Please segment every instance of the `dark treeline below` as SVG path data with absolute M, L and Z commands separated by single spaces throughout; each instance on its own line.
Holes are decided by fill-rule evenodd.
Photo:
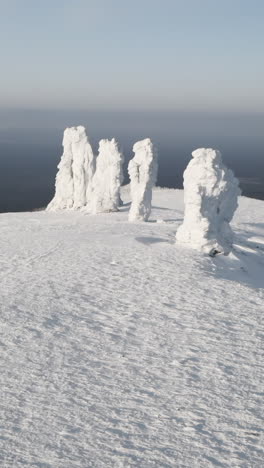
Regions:
M 14 147 L 14 145 L 1 145 L 0 146 L 0 212 L 7 212 L 28 211 L 45 207 L 54 195 L 54 186 L 57 167 L 62 151 L 61 147 L 34 145 L 19 147 Z M 157 185 L 162 187 L 177 188 L 182 188 L 183 176 L 183 172 L 190 157 L 181 157 L 181 153 L 177 154 L 171 149 L 164 148 L 159 151 L 159 172 Z M 257 172 L 252 171 L 251 165 L 247 168 L 243 165 L 243 171 L 237 171 L 229 164 L 239 178 L 243 195 L 264 200 L 264 181 Z M 129 182 L 127 171 L 127 164 L 130 157 L 132 157 L 132 153 L 127 150 L 125 154 L 126 159 L 124 168 L 125 172 L 125 183 Z
M 158 150 L 159 158 L 159 168 L 157 186 L 173 188 L 182 188 L 184 170 L 191 158 L 191 152 L 195 149 L 201 147 L 210 147 L 219 149 L 222 153 L 224 163 L 231 168 L 239 179 L 243 195 L 264 200 L 264 168 L 262 126 L 263 118 L 250 119 L 215 117 L 206 116 L 202 118 L 182 116 L 175 116 L 168 114 L 156 116 L 144 113 L 136 116 L 128 114 L 113 116 L 106 115 L 89 120 L 94 124 L 90 126 L 88 116 L 73 116 L 72 120 L 63 122 L 63 126 L 50 128 L 32 128 L 0 130 L 0 212 L 8 212 L 27 211 L 45 207 L 53 196 L 57 165 L 63 152 L 62 145 L 63 129 L 67 126 L 82 124 L 87 128 L 87 133 L 96 154 L 98 147 L 98 141 L 102 138 L 109 138 L 116 137 L 125 155 L 125 183 L 128 183 L 127 166 L 129 159 L 133 157 L 132 147 L 134 142 L 147 137 L 151 137 Z M 31 120 L 28 124 L 32 125 Z

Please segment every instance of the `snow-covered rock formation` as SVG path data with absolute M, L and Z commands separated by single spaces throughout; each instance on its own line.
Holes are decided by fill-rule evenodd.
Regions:
M 178 230 L 176 234 L 176 242 L 189 244 L 192 247 L 212 255 L 219 253 L 228 254 L 231 250 L 233 238 L 233 233 L 229 224 L 232 219 L 237 206 L 237 199 L 240 192 L 238 185 L 238 181 L 234 176 L 232 171 L 226 168 L 222 161 L 221 154 L 218 150 L 201 148 L 196 150 L 192 153 L 193 158 L 188 165 L 184 173 L 184 196 L 185 210 L 183 223 Z
M 105 212 L 110 212 L 117 211 L 121 201 L 120 194 L 120 190 L 123 179 L 123 167 L 124 157 L 118 146 L 117 141 L 113 138 L 112 140 L 102 139 L 99 143 L 99 153 L 96 162 L 96 171 L 93 178 L 91 202 L 87 207 L 90 212 L 94 214 Z
M 95 169 L 95 158 L 90 144 L 88 141 L 85 128 L 82 126 L 68 128 L 64 131 L 63 144 L 64 151 L 58 166 L 58 171 L 55 184 L 55 196 L 49 204 L 47 208 L 48 211 L 55 211 L 63 209 L 78 209 L 84 207 L 90 199 L 91 191 L 91 184 Z
M 133 147 L 133 150 L 135 154 L 134 158 L 129 162 L 128 169 L 130 180 L 132 202 L 129 214 L 129 221 L 147 221 L 151 212 L 152 188 L 156 183 L 158 167 L 157 157 L 157 153 L 150 139 L 149 138 L 136 142 Z

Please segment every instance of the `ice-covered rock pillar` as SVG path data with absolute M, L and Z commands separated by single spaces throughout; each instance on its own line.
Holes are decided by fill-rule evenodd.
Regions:
M 90 144 L 87 137 L 84 127 L 77 127 L 77 130 L 72 128 L 72 142 L 73 162 L 72 167 L 74 191 L 74 201 L 73 208 L 77 209 L 85 206 L 89 200 L 91 192 L 92 180 L 95 170 L 95 158 Z
M 232 247 L 233 237 L 233 233 L 229 224 L 232 219 L 237 206 L 237 201 L 240 190 L 238 185 L 238 181 L 234 176 L 231 170 L 226 168 L 222 161 L 221 154 L 218 150 L 201 148 L 196 150 L 192 153 L 193 158 L 188 165 L 184 173 L 184 198 L 185 210 L 183 223 L 179 228 L 176 234 L 176 242 L 187 244 L 196 249 L 215 256 L 218 253 L 228 254 Z
M 153 146 L 152 141 L 148 138 L 137 142 L 133 145 L 133 150 L 135 154 L 134 158 L 129 162 L 128 171 L 130 179 L 131 195 L 132 201 L 129 213 L 129 221 L 147 221 L 151 212 L 152 189 L 156 182 L 158 169 L 157 152 Z
M 58 166 L 58 171 L 55 184 L 55 193 L 54 197 L 47 207 L 48 211 L 55 211 L 63 209 L 76 209 L 84 207 L 87 203 L 90 197 L 92 180 L 95 169 L 95 160 L 91 146 L 87 138 L 85 127 L 79 126 L 68 128 L 64 131 L 63 144 L 64 151 Z
M 91 202 L 88 206 L 88 210 L 93 214 L 117 211 L 120 204 L 120 190 L 123 179 L 123 167 L 124 157 L 118 146 L 117 141 L 113 138 L 112 140 L 102 139 L 99 143 L 99 153 L 96 162 L 96 171 L 93 179 L 92 188 Z

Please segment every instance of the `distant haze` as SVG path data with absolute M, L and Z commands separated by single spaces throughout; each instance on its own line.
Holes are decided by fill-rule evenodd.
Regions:
M 263 26 L 264 0 L 74 0 L 46 0 L 42 2 L 34 0 L 0 0 L 0 43 L 4 45 L 1 56 L 0 119 L 0 211 L 32 209 L 47 204 L 53 194 L 56 166 L 62 153 L 61 143 L 64 127 L 84 124 L 96 152 L 100 138 L 116 137 L 123 148 L 127 162 L 132 156 L 132 144 L 139 139 L 151 137 L 159 150 L 159 185 L 182 188 L 182 173 L 191 156 L 192 150 L 199 147 L 213 147 L 222 150 L 224 160 L 243 181 L 244 194 L 263 198 L 264 63 L 263 58 L 264 30 Z
M 122 112 L 50 111 L 9 110 L 0 112 L 0 211 L 11 211 L 28 210 L 45 206 L 53 196 L 57 165 L 63 150 L 62 145 L 63 130 L 67 126 L 84 125 L 95 152 L 98 148 L 98 141 L 102 138 L 116 137 L 124 151 L 126 162 L 133 156 L 132 147 L 134 142 L 145 137 L 151 137 L 158 150 L 159 156 L 159 168 L 158 185 L 181 188 L 183 171 L 191 157 L 191 152 L 198 147 L 211 147 L 219 149 L 222 153 L 225 164 L 232 168 L 241 181 L 242 191 L 246 195 L 264 199 L 264 160 L 263 156 L 264 144 L 263 137 L 264 119 L 261 114 L 168 112 L 136 112 L 130 111 Z M 128 178 L 126 173 L 126 184 Z

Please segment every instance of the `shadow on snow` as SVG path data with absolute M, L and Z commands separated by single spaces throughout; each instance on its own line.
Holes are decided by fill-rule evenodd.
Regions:
M 259 236 L 258 240 L 250 240 L 250 237 L 255 238 L 256 234 L 251 232 L 243 231 L 239 231 L 235 237 L 234 245 L 231 253 L 227 256 L 220 255 L 215 257 L 213 260 L 214 268 L 213 273 L 216 277 L 241 283 L 253 288 L 264 288 L 264 239 Z

